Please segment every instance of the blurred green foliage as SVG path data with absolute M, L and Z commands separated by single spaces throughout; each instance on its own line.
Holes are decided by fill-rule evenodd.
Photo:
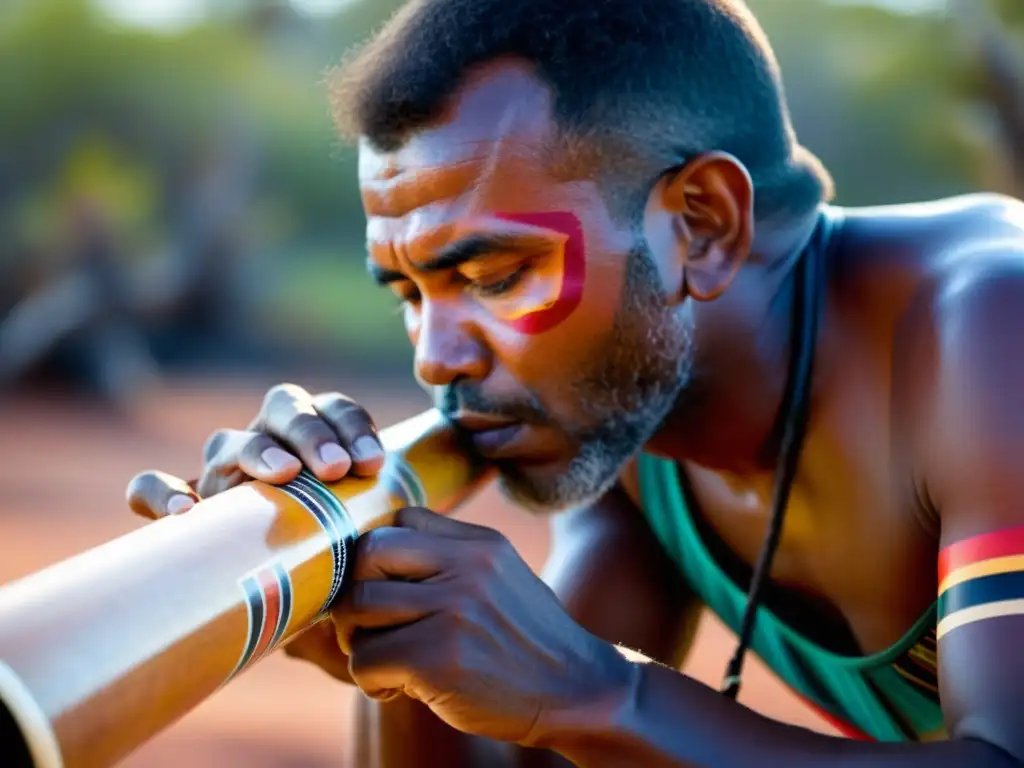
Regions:
M 175 196 L 182 176 L 224 135 L 244 134 L 259 150 L 258 175 L 246 211 L 246 240 L 265 265 L 257 292 L 261 317 L 282 334 L 317 338 L 361 354 L 394 354 L 405 338 L 388 298 L 371 289 L 363 274 L 363 219 L 356 188 L 354 153 L 334 138 L 323 79 L 327 68 L 401 4 L 398 0 L 365 0 L 326 19 L 308 20 L 279 2 L 216 4 L 208 21 L 179 33 L 167 34 L 117 27 L 85 0 L 31 0 L 0 9 L 0 96 L 5 117 L 0 122 L 0 228 L 4 235 L 0 267 L 5 275 L 34 268 L 16 259 L 45 258 L 59 240 L 59 213 L 64 198 L 83 189 L 104 200 L 125 236 L 143 252 L 173 237 Z M 978 64 L 954 22 L 939 16 L 895 14 L 876 7 L 834 5 L 823 0 L 750 0 L 780 59 L 794 120 L 802 142 L 822 158 L 836 180 L 838 203 L 860 205 L 924 199 L 982 189 L 1011 191 L 1012 180 L 1005 177 L 992 110 L 984 100 Z M 992 0 L 1018 42 L 1024 41 L 1024 4 L 1018 0 Z

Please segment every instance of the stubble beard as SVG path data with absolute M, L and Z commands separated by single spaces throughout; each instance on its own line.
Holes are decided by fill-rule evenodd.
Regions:
M 668 307 L 656 266 L 642 240 L 628 255 L 628 267 L 619 311 L 607 341 L 600 346 L 607 352 L 572 386 L 582 414 L 580 421 L 589 427 L 568 432 L 579 448 L 565 470 L 557 474 L 538 473 L 513 462 L 499 462 L 499 488 L 510 501 L 535 513 L 552 513 L 588 505 L 606 494 L 616 483 L 625 465 L 652 438 L 691 382 L 693 371 L 692 319 L 687 307 Z

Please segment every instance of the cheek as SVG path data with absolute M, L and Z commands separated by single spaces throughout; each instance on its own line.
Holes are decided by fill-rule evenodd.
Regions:
M 571 313 L 561 321 L 536 333 L 531 332 L 536 326 L 523 330 L 522 326 L 510 322 L 492 308 L 484 322 L 487 339 L 501 365 L 532 391 L 554 393 L 602 363 L 607 357 L 620 307 L 624 272 L 621 259 L 610 259 L 588 263 L 586 291 L 573 305 Z
M 522 334 L 535 335 L 545 333 L 559 326 L 575 312 L 582 300 L 586 276 L 585 248 L 582 227 L 578 218 L 571 213 L 556 211 L 539 213 L 498 213 L 498 218 L 545 228 L 563 233 L 566 237 L 563 247 L 539 263 L 515 298 L 498 304 L 492 311 L 502 323 Z
M 497 367 L 502 369 L 527 389 L 540 395 L 547 405 L 553 406 L 564 393 L 572 391 L 573 383 L 591 371 L 595 364 L 604 359 L 608 352 L 609 334 L 614 322 L 602 312 L 589 311 L 586 305 L 581 305 L 569 320 L 541 334 L 524 333 L 511 327 L 505 322 L 492 315 L 483 329 Z

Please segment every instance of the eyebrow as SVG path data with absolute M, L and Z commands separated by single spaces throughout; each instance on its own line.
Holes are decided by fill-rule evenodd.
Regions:
M 418 272 L 433 273 L 456 268 L 468 262 L 496 252 L 504 252 L 532 250 L 551 246 L 551 239 L 542 235 L 524 234 L 474 233 L 444 246 L 427 261 L 414 263 Z M 410 279 L 402 273 L 384 268 L 368 259 L 367 270 L 378 285 L 385 286 L 394 282 Z

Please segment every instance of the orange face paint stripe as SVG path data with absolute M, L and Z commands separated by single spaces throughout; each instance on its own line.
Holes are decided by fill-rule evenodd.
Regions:
M 579 219 L 572 213 L 560 211 L 547 212 L 501 213 L 494 214 L 500 219 L 535 226 L 562 233 L 567 236 L 561 257 L 561 285 L 553 301 L 546 303 L 544 307 L 507 320 L 506 324 L 520 332 L 531 335 L 546 332 L 561 323 L 576 309 L 582 298 L 585 275 L 585 259 L 583 229 Z

